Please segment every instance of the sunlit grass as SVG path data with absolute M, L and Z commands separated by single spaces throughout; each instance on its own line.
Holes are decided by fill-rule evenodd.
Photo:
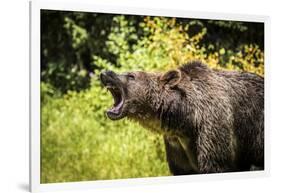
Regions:
M 71 93 L 63 97 L 55 99 L 51 98 L 47 99 L 42 105 L 41 148 L 41 183 L 61 182 L 91 180 L 115 179 L 170 175 L 166 161 L 164 147 L 162 137 L 152 133 L 137 125 L 126 120 L 114 122 L 107 119 L 103 112 L 106 105 L 102 108 L 102 104 L 107 100 L 110 106 L 111 100 L 109 95 L 104 95 L 104 99 L 97 101 L 97 96 L 104 93 L 99 87 L 79 93 Z

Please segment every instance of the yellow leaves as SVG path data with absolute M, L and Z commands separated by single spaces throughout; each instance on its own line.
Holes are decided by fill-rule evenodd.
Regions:
M 203 38 L 206 34 L 207 32 L 207 28 L 203 28 L 202 31 L 195 35 L 191 38 L 190 37 L 191 42 L 195 43 L 193 44 L 198 44 Z
M 110 69 L 119 71 L 136 70 L 165 70 L 178 67 L 180 65 L 192 60 L 200 60 L 208 65 L 212 68 L 247 71 L 263 75 L 264 71 L 264 52 L 256 45 L 244 45 L 234 50 L 227 49 L 223 47 L 217 49 L 213 44 L 205 45 L 201 43 L 207 32 L 207 28 L 199 21 L 193 20 L 186 24 L 182 25 L 176 22 L 176 18 L 152 17 L 145 17 L 140 26 L 147 32 L 145 36 L 140 39 L 129 49 L 127 39 L 122 34 L 126 32 L 126 34 L 134 34 L 132 33 L 128 33 L 132 27 L 128 22 L 124 22 L 125 18 L 119 18 L 120 28 L 113 33 L 109 35 L 110 39 L 108 44 L 112 53 L 116 55 L 118 64 L 122 68 L 111 69 L 116 67 L 100 57 L 95 56 L 94 62 L 103 69 Z M 199 31 L 191 36 L 189 36 L 189 31 L 194 24 L 201 27 Z M 126 46 L 120 46 L 121 44 Z
M 248 45 L 244 45 L 239 52 L 235 55 L 231 56 L 229 61 L 228 63 L 228 67 L 234 70 L 238 63 L 241 67 L 240 70 L 241 70 L 258 74 L 262 76 L 264 75 L 264 52 L 260 50 L 260 49 L 257 45 L 252 44 Z
M 206 63 L 212 68 L 222 68 L 232 70 L 236 70 L 247 71 L 263 75 L 264 71 L 264 54 L 257 45 L 245 45 L 238 50 L 229 50 L 222 48 L 216 51 L 214 45 L 208 45 L 208 48 L 199 44 L 207 33 L 207 28 L 203 27 L 199 32 L 191 37 L 185 32 L 188 32 L 190 25 L 197 24 L 203 25 L 195 21 L 184 26 L 177 24 L 175 18 L 152 17 L 146 17 L 142 26 L 149 28 L 150 34 L 147 46 L 153 56 L 155 52 L 163 54 L 161 62 L 166 61 L 161 64 L 157 65 L 160 69 L 167 69 L 174 68 L 191 60 L 200 60 Z

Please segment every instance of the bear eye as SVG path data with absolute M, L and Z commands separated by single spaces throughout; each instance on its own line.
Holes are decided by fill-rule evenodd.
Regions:
M 135 75 L 133 74 L 127 74 L 128 79 L 131 80 L 135 80 Z

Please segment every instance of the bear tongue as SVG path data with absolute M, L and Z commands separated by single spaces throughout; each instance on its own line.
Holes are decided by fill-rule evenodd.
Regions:
M 121 113 L 120 111 L 123 105 L 123 100 L 121 100 L 117 105 L 112 107 L 112 108 L 107 111 L 114 114 L 118 114 L 117 115 Z

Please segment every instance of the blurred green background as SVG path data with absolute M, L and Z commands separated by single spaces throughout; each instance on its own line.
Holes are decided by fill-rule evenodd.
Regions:
M 105 115 L 105 110 L 111 106 L 113 102 L 111 95 L 102 88 L 97 77 L 101 70 L 108 69 L 118 72 L 132 70 L 160 71 L 174 68 L 191 60 L 200 60 L 208 64 L 211 68 L 215 68 L 253 72 L 263 76 L 264 72 L 264 23 L 191 19 L 110 14 L 41 10 L 41 183 L 66 182 L 73 181 L 113 179 L 171 175 L 168 169 L 162 137 L 145 129 L 140 126 L 125 119 L 120 121 L 111 121 Z

